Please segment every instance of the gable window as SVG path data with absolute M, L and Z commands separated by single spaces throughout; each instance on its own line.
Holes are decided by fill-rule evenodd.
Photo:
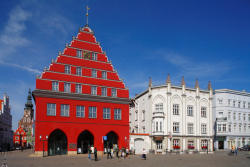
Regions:
M 65 65 L 65 72 L 66 74 L 70 74 L 71 73 L 70 68 L 70 66 L 69 65 Z
M 193 116 L 193 106 L 189 105 L 188 107 L 187 105 L 187 116 Z
M 50 103 L 48 103 L 47 106 L 47 115 L 50 116 L 56 116 L 56 104 Z
M 201 107 L 201 117 L 206 117 L 206 107 Z
M 97 109 L 97 108 L 93 106 L 90 106 L 89 109 L 89 118 L 96 118 L 96 115 L 97 111 L 96 113 Z
M 57 81 L 52 81 L 52 91 L 58 91 L 59 89 L 59 85 Z
M 179 104 L 173 104 L 173 115 L 179 115 Z
M 157 103 L 159 104 L 155 104 L 155 112 L 163 112 L 163 103 Z
M 117 95 L 117 90 L 114 88 L 112 88 L 111 91 L 111 95 L 112 97 L 116 97 Z
M 107 79 L 107 72 L 106 71 L 102 71 L 102 79 Z
M 92 69 L 92 77 L 96 78 L 97 76 L 97 70 L 96 69 Z
M 85 107 L 83 106 L 76 106 L 76 115 L 77 117 L 81 117 L 84 118 L 85 116 L 85 110 L 84 112 Z
M 97 87 L 96 86 L 92 86 L 91 89 L 91 95 L 97 95 Z
M 77 50 L 77 56 L 78 58 L 82 58 L 82 50 Z
M 67 116 L 68 118 L 69 114 L 69 105 L 67 104 L 61 104 L 61 116 Z
M 96 62 L 97 58 L 97 53 L 92 53 L 92 60 L 95 60 Z
M 81 93 L 82 91 L 82 85 L 80 84 L 76 84 L 76 90 L 75 88 L 76 92 L 77 93 Z
M 114 109 L 114 119 L 117 120 L 121 120 L 121 109 Z
M 110 119 L 110 108 L 103 108 L 103 119 Z
M 70 92 L 70 83 L 64 83 L 64 92 Z
M 76 75 L 81 76 L 82 74 L 82 68 L 80 67 L 76 67 Z
M 101 95 L 103 96 L 107 96 L 107 88 L 106 87 L 102 87 L 101 90 Z

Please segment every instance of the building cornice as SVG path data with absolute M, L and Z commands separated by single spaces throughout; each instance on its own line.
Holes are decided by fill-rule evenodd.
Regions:
M 130 104 L 131 102 L 129 98 L 120 98 L 116 97 L 116 98 L 111 97 L 93 96 L 94 95 L 80 94 L 71 93 L 61 92 L 56 92 L 44 90 L 41 90 L 37 89 L 33 91 L 32 94 L 35 100 L 36 97 L 40 97 L 55 98 L 76 100 L 91 101 L 100 102 L 111 103 L 126 104 Z
M 220 93 L 225 93 L 237 95 L 247 96 L 250 97 L 250 93 L 249 93 L 245 91 L 240 91 L 228 89 L 218 89 L 214 90 L 214 92 L 215 94 Z

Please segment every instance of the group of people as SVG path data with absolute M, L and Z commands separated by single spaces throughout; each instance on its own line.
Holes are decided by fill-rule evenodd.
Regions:
M 126 159 L 124 158 L 128 157 L 129 153 L 129 149 L 128 148 L 124 149 L 126 148 L 122 148 L 120 151 L 118 147 L 114 149 L 111 147 L 110 147 L 106 149 L 107 151 L 107 159 L 111 159 L 115 156 L 113 155 L 116 154 L 116 156 L 119 160 L 120 157 Z
M 233 145 L 231 149 L 231 152 L 232 154 L 237 156 L 238 152 L 238 148 Z

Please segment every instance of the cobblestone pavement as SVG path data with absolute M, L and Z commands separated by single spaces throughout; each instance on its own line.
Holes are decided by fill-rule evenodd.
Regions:
M 139 155 L 131 156 L 126 159 L 111 159 L 107 160 L 106 156 L 100 157 L 98 161 L 88 160 L 86 155 L 68 156 L 64 155 L 60 156 L 38 157 L 30 156 L 32 152 L 30 150 L 26 150 L 22 152 L 18 151 L 8 152 L 6 158 L 8 167 L 70 167 L 82 167 L 86 166 L 103 167 L 139 167 L 193 167 L 224 167 L 250 167 L 250 154 L 247 152 L 239 152 L 238 156 L 229 156 L 226 152 L 222 151 L 216 152 L 213 154 L 193 154 L 171 155 L 148 155 L 146 160 L 142 160 Z M 1 154 L 1 165 L 3 162 L 4 156 L 5 155 Z

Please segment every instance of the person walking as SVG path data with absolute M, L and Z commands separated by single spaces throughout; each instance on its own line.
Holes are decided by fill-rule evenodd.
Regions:
M 126 149 L 126 157 L 128 157 L 129 153 L 129 149 L 127 147 Z
M 112 147 L 111 150 L 111 160 L 114 156 L 114 151 Z
M 142 157 L 145 161 L 146 159 L 146 151 L 143 147 L 143 152 Z
M 95 146 L 94 153 L 95 161 L 97 161 L 97 150 Z
M 91 151 L 92 153 L 90 146 L 88 146 L 88 157 L 91 161 Z
M 117 146 L 116 151 L 116 156 L 119 160 L 119 148 Z
M 236 146 L 235 148 L 235 153 L 236 157 L 238 153 L 238 148 Z

